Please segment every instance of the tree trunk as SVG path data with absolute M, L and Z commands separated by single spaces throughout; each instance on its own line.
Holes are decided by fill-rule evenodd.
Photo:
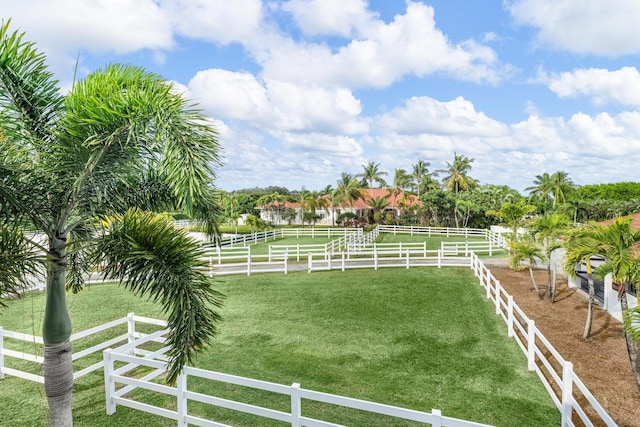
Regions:
M 73 425 L 72 418 L 72 401 L 73 375 L 71 342 L 67 340 L 62 343 L 45 345 L 44 354 L 44 362 L 43 367 L 45 383 L 45 390 L 48 402 L 50 425 L 53 427 L 70 427 Z
M 638 366 L 638 359 L 637 348 L 633 339 L 632 335 L 625 329 L 625 339 L 627 347 L 628 355 L 634 377 L 636 384 L 640 391 L 640 366 Z M 622 313 L 625 313 L 628 309 L 628 302 L 626 296 L 626 292 L 623 291 L 620 298 L 620 302 Z M 619 285 L 624 287 L 624 284 Z
M 535 280 L 535 279 L 532 267 L 530 261 L 529 266 L 530 277 L 531 277 L 534 288 L 538 296 L 540 297 L 540 294 L 539 289 Z
M 44 363 L 43 367 L 45 386 L 49 409 L 50 424 L 54 427 L 72 427 L 72 403 L 73 373 L 70 338 L 71 332 L 71 322 L 67 308 L 65 287 L 66 277 L 66 252 L 64 246 L 66 242 L 66 236 L 58 235 L 54 238 L 50 238 L 49 260 L 47 267 L 47 284 L 45 312 L 43 326 L 43 338 L 45 346 Z

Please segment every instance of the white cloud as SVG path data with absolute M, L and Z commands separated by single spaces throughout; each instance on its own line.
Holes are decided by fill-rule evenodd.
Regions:
M 231 119 L 251 120 L 252 117 L 259 117 L 263 115 L 268 102 L 266 90 L 262 83 L 257 80 L 251 73 L 238 73 L 220 69 L 210 69 L 197 72 L 188 85 L 191 92 L 202 108 L 215 117 Z
M 256 56 L 264 68 L 264 76 L 271 79 L 310 82 L 352 87 L 386 87 L 408 74 L 419 76 L 440 73 L 462 80 L 494 83 L 503 78 L 508 69 L 500 65 L 494 50 L 470 40 L 453 45 L 442 32 L 436 28 L 433 8 L 423 4 L 408 1 L 405 15 L 398 15 L 388 24 L 378 20 L 372 21 L 359 29 L 362 36 L 336 49 L 323 44 L 283 43 L 281 39 L 277 45 L 262 46 L 265 51 Z
M 377 16 L 367 9 L 367 2 L 363 0 L 291 0 L 283 5 L 283 10 L 290 12 L 298 26 L 305 35 L 336 35 L 347 37 L 357 34 L 359 29 L 369 25 Z
M 612 102 L 628 106 L 640 106 L 640 72 L 634 67 L 624 67 L 618 70 L 612 71 L 598 68 L 582 69 L 550 75 L 541 74 L 541 79 L 546 82 L 549 88 L 560 97 L 573 97 L 584 96 L 590 98 L 593 103 L 600 105 Z
M 369 130 L 368 122 L 360 117 L 361 109 L 360 101 L 347 89 L 288 83 L 274 80 L 260 81 L 250 73 L 238 73 L 217 69 L 198 72 L 190 82 L 189 87 L 194 97 L 208 113 L 218 118 L 243 120 L 251 122 L 270 131 L 320 132 L 330 134 L 342 133 L 349 134 L 365 133 Z
M 640 1 L 612 0 L 514 0 L 507 3 L 510 13 L 517 24 L 532 26 L 538 29 L 537 40 L 539 44 L 562 50 L 584 54 L 591 54 L 614 57 L 624 55 L 640 53 L 640 27 L 637 20 L 640 15 Z
M 72 52 L 76 51 L 130 53 L 144 48 L 155 49 L 169 49 L 175 46 L 171 29 L 171 17 L 154 0 L 130 0 L 90 2 L 82 0 L 30 0 L 26 1 L 0 0 L 0 8 L 4 17 L 19 17 L 14 19 L 12 25 L 27 32 L 30 40 L 35 40 L 46 50 L 60 52 Z
M 240 42 L 253 35 L 259 28 L 263 17 L 262 2 L 258 0 L 161 0 L 160 5 L 172 18 L 173 25 L 179 34 L 187 37 L 223 43 Z
M 442 102 L 429 97 L 411 97 L 403 107 L 397 107 L 381 117 L 379 121 L 381 126 L 390 131 L 406 134 L 424 133 L 438 135 L 476 136 L 478 137 L 499 136 L 508 132 L 507 126 L 488 117 L 483 112 L 477 112 L 473 104 L 461 97 L 447 102 Z

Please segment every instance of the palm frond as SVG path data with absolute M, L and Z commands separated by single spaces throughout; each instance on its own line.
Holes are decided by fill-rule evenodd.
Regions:
M 10 21 L 3 21 L 0 25 L 0 105 L 7 115 L 13 116 L 14 120 L 3 122 L 2 125 L 12 137 L 21 136 L 24 141 L 45 146 L 51 143 L 51 130 L 61 110 L 63 103 L 63 99 L 58 90 L 57 82 L 47 68 L 44 54 L 36 50 L 34 43 L 23 41 L 24 33 L 9 31 Z
M 138 296 L 146 296 L 162 305 L 168 317 L 168 323 L 171 330 L 168 339 L 171 348 L 168 353 L 170 360 L 168 382 L 173 383 L 184 365 L 192 363 L 196 353 L 204 348 L 217 333 L 216 323 L 222 319 L 212 307 L 221 307 L 222 295 L 212 289 L 210 281 L 198 268 L 206 266 L 199 244 L 186 236 L 186 232 L 175 228 L 164 216 L 133 209 L 120 216 L 106 220 L 106 234 L 98 243 L 97 257 L 105 261 L 103 273 L 106 278 L 115 278 Z
M 42 278 L 43 273 L 42 269 L 38 268 L 44 260 L 44 257 L 38 254 L 35 247 L 19 228 L 4 224 L 0 226 L 0 307 L 4 307 L 3 298 L 17 296 L 27 287 L 30 280 L 37 280 Z

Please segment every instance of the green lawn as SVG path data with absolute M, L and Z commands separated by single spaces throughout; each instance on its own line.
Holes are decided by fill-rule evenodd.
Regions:
M 227 295 L 219 335 L 211 349 L 199 358 L 198 367 L 284 384 L 299 382 L 304 388 L 421 410 L 441 409 L 444 415 L 501 426 L 554 426 L 559 424 L 559 413 L 534 373 L 527 372 L 525 358 L 513 340 L 507 338 L 505 327 L 484 298 L 484 294 L 470 270 L 458 268 L 415 268 L 312 273 L 270 274 L 251 276 L 233 276 L 216 279 L 215 287 Z M 114 285 L 94 285 L 80 294 L 69 298 L 76 331 L 122 316 L 131 311 L 141 315 L 160 316 L 159 310 L 148 301 L 135 299 Z M 102 376 L 101 370 L 77 381 L 74 405 L 75 426 L 135 425 L 139 426 L 176 425 L 172 422 L 122 407 L 111 417 L 105 415 Z M 8 377 L 0 383 L 0 420 L 12 420 L 12 425 L 45 425 L 46 413 L 42 387 L 19 379 Z M 42 320 L 43 303 L 41 295 L 10 302 L 10 307 L 0 314 L 0 324 L 6 329 L 31 333 Z M 417 425 L 373 417 L 359 412 L 303 402 L 303 414 L 353 426 Z M 190 386 L 220 396 L 287 410 L 288 399 L 245 389 L 190 380 Z M 233 425 L 267 426 L 285 424 L 194 404 L 189 409 L 213 417 L 217 421 Z M 174 407 L 176 403 L 154 394 L 145 398 Z

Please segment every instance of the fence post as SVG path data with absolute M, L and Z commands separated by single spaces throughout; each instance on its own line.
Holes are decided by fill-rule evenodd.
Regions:
M 274 245 L 269 245 L 268 250 L 268 260 L 270 264 L 272 261 L 272 246 Z
M 285 275 L 288 274 L 288 249 L 285 249 L 284 260 L 284 273 Z
M 442 260 L 442 250 L 438 250 L 437 252 L 438 262 L 438 268 L 441 268 Z
M 311 273 L 312 269 L 312 254 L 310 253 L 308 253 L 308 272 Z
M 402 258 L 402 242 L 399 242 L 399 258 Z
M 527 349 L 528 371 L 535 371 L 535 329 L 536 329 L 534 320 L 528 319 L 527 338 Z
M 247 276 L 250 276 L 251 274 L 251 248 L 249 245 L 247 255 Z
M 291 414 L 292 418 L 291 427 L 301 427 L 301 412 L 300 389 L 300 383 L 293 383 L 291 386 Z
M 103 366 L 104 375 L 105 393 L 106 411 L 107 415 L 112 415 L 116 410 L 116 406 L 112 398 L 113 394 L 115 394 L 115 385 L 111 378 L 112 376 L 114 366 L 111 351 L 112 353 L 112 348 L 108 348 L 103 351 L 104 368 Z
M 297 247 L 296 251 L 297 255 L 297 261 L 301 260 L 300 259 L 300 245 L 299 243 L 295 246 Z
M 4 379 L 4 353 L 3 340 L 4 336 L 3 327 L 0 327 L 0 379 Z
M 501 311 L 500 303 L 501 299 L 500 297 L 501 291 L 501 286 L 499 281 L 496 281 L 495 294 L 495 311 L 496 315 L 499 315 Z
M 427 241 L 423 242 L 423 256 L 426 260 L 427 256 L 427 251 L 426 242 Z
M 342 264 L 341 269 L 343 273 L 345 270 L 345 253 L 343 252 L 340 254 L 342 255 L 341 260 L 342 260 Z
M 508 337 L 513 337 L 514 335 L 514 328 L 513 303 L 514 301 L 512 296 L 508 294 L 507 301 L 507 305 L 508 333 Z
M 465 256 L 468 256 L 469 254 L 469 242 L 467 241 L 465 241 Z
M 431 427 L 442 427 L 442 418 L 441 411 L 437 409 L 432 409 L 431 415 L 432 415 Z
M 184 372 L 184 368 L 178 376 L 176 384 L 177 400 L 177 414 L 178 420 L 177 427 L 186 427 L 187 425 L 185 418 L 187 415 L 187 399 L 185 396 L 187 389 L 187 376 Z
M 128 343 L 135 341 L 135 326 L 134 313 L 129 313 L 127 314 L 128 336 Z M 135 355 L 135 348 L 132 348 L 129 352 L 130 355 Z
M 328 268 L 330 272 L 332 268 L 332 258 L 331 254 L 328 254 L 328 259 L 327 257 L 328 264 Z
M 374 243 L 374 270 L 377 270 L 378 268 L 378 252 L 376 247 Z
M 562 381 L 561 412 L 561 427 L 571 426 L 572 405 L 573 397 L 572 393 L 573 379 L 573 363 L 565 361 L 563 367 Z
M 406 268 L 409 269 L 410 267 L 410 251 L 408 248 L 406 251 Z

